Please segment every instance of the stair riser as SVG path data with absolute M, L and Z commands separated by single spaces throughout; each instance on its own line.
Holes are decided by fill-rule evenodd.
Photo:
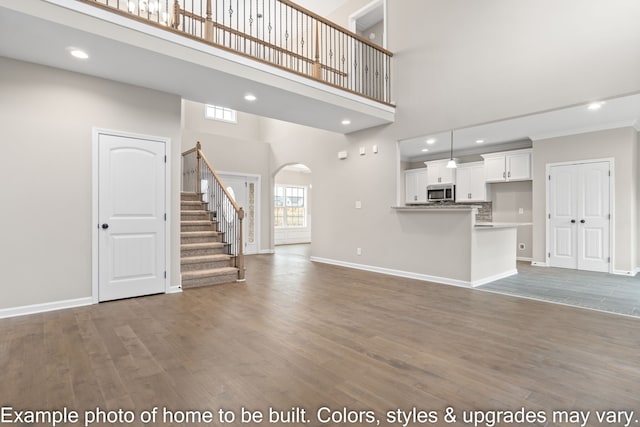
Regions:
M 181 231 L 184 232 L 208 231 L 216 231 L 215 226 L 214 224 L 198 224 L 194 225 L 190 224 L 183 224 L 185 223 L 181 224 Z
M 182 203 L 181 206 L 181 210 L 186 211 L 201 211 L 206 209 L 206 204 L 204 203 L 192 204 Z
M 236 282 L 238 277 L 237 273 L 228 274 L 210 277 L 193 279 L 182 279 L 182 285 L 183 289 L 214 285 L 228 283 Z
M 203 256 L 210 255 L 225 254 L 228 252 L 225 247 L 213 248 L 193 249 L 181 250 L 181 257 L 186 257 Z
M 193 271 L 208 270 L 227 267 L 232 267 L 232 260 L 221 260 L 219 261 L 208 261 L 197 263 L 192 263 L 184 264 L 180 267 L 182 272 Z
M 196 193 L 181 193 L 181 201 L 201 201 L 201 195 Z
M 212 215 L 208 212 L 204 211 L 182 211 L 181 214 L 181 219 L 186 221 L 193 220 L 210 220 Z
M 181 237 L 181 244 L 207 243 L 220 242 L 221 242 L 221 235 L 218 235 L 214 236 L 199 236 Z

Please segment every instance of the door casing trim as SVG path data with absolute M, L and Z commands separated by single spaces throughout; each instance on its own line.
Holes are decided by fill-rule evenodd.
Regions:
M 165 235 L 165 252 L 164 256 L 166 276 L 164 280 L 165 293 L 171 293 L 170 281 L 171 275 L 171 243 L 172 241 L 170 232 L 172 221 L 170 205 L 171 197 L 171 155 L 171 138 L 154 136 L 94 127 L 92 131 L 92 214 L 91 222 L 92 250 L 92 287 L 91 298 L 94 304 L 99 303 L 99 139 L 100 135 L 107 135 L 147 140 L 165 143 L 165 193 L 164 208 L 167 216 L 164 229 Z
M 262 175 L 249 173 L 235 172 L 218 171 L 217 173 L 221 178 L 226 175 L 227 176 L 251 178 L 257 179 L 257 188 L 255 206 L 255 215 L 257 219 L 255 226 L 256 242 L 256 254 L 261 253 L 261 246 L 262 238 L 261 240 L 262 224 L 261 225 L 262 217 Z

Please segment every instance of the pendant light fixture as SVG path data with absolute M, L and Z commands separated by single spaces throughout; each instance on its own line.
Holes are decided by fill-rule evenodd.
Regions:
M 457 168 L 457 166 L 456 162 L 453 157 L 453 130 L 451 131 L 450 142 L 450 159 L 447 164 L 446 167 L 447 168 Z

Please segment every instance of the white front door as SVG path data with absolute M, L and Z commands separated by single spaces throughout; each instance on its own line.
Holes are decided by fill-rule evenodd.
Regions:
M 239 207 L 243 208 L 245 215 L 243 222 L 243 234 L 244 246 L 243 250 L 245 254 L 258 254 L 259 216 L 259 181 L 258 177 L 252 176 L 246 176 L 231 174 L 220 174 L 220 177 L 226 187 L 230 187 L 233 191 L 231 193 L 235 198 L 235 200 Z
M 166 211 L 165 192 L 165 142 L 103 133 L 98 133 L 98 225 L 98 285 L 99 302 L 165 292 L 165 215 Z
M 584 270 L 609 272 L 610 244 L 609 240 L 610 228 L 610 168 L 609 161 L 577 164 L 552 166 L 549 170 L 549 199 L 548 216 L 549 262 L 550 266 Z

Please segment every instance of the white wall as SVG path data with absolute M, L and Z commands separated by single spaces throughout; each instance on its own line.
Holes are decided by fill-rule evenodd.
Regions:
M 613 217 L 615 227 L 613 231 L 615 242 L 614 249 L 614 269 L 623 272 L 634 271 L 637 265 L 636 249 L 637 231 L 637 199 L 638 185 L 637 180 L 638 158 L 638 149 L 637 132 L 632 127 L 616 129 L 535 141 L 533 145 L 533 210 L 534 232 L 533 236 L 534 252 L 534 262 L 546 263 L 546 219 L 546 164 L 554 163 L 609 158 L 614 158 L 614 170 L 615 188 L 613 194 L 615 209 Z
M 521 182 L 498 183 L 489 185 L 491 193 L 493 221 L 498 222 L 521 223 L 530 223 L 533 221 L 532 216 L 532 181 L 523 181 Z M 533 254 L 532 247 L 532 225 L 518 226 L 517 233 L 517 242 L 515 250 L 518 257 L 530 260 Z M 518 248 L 519 243 L 525 245 L 524 251 Z M 518 213 L 521 208 L 523 213 Z
M 3 199 L 0 211 L 0 270 L 3 276 L 0 291 L 0 309 L 91 297 L 92 211 L 92 128 L 97 127 L 171 138 L 173 151 L 169 153 L 172 159 L 180 159 L 180 99 L 176 96 L 28 63 L 20 62 L 0 57 L 0 116 L 2 120 L 2 154 L 0 158 L 0 193 Z M 171 215 L 174 219 L 171 230 L 171 285 L 178 286 L 180 275 L 179 252 L 179 162 L 173 162 L 171 173 L 172 190 Z
M 587 102 L 591 100 L 636 92 L 640 90 L 640 2 L 633 0 L 616 0 L 605 2 L 598 0 L 487 0 L 479 2 L 464 0 L 404 0 L 400 2 L 389 1 L 388 32 L 389 49 L 395 53 L 393 98 L 398 105 L 394 135 L 399 139 Z

